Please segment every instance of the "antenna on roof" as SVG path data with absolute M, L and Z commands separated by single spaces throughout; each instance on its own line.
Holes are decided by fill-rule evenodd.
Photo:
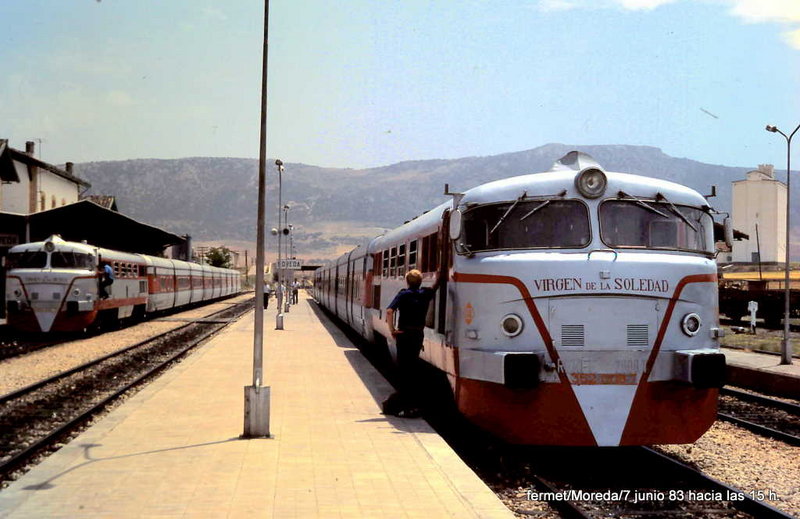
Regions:
M 461 201 L 465 194 L 458 192 L 450 192 L 449 188 L 449 184 L 445 183 L 444 194 L 453 197 L 453 210 L 456 210 Z

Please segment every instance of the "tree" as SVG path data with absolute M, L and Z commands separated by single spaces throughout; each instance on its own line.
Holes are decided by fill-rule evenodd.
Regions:
M 223 246 L 224 247 L 213 247 L 205 254 L 205 258 L 208 264 L 212 266 L 224 268 L 232 268 L 232 256 L 231 252 L 228 248 Z

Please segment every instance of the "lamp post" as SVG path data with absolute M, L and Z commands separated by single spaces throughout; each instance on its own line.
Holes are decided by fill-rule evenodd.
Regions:
M 284 214 L 284 226 L 282 232 L 289 237 L 291 232 L 291 225 L 288 224 L 288 218 L 290 206 L 288 204 L 283 206 Z M 284 312 L 287 313 L 290 311 L 290 300 L 291 296 L 289 290 L 289 284 L 288 275 L 285 275 L 284 277 L 286 284 L 286 293 L 284 299 Z M 288 261 L 290 256 L 290 252 L 288 249 L 288 239 L 287 242 L 283 245 L 287 248 L 285 256 Z
M 277 304 L 276 325 L 276 330 L 283 330 L 283 315 L 282 311 L 283 297 L 283 284 L 281 264 L 282 255 L 281 254 L 281 239 L 283 226 L 281 222 L 282 194 L 282 173 L 284 169 L 282 161 L 278 158 L 275 162 L 278 171 L 279 181 L 279 188 L 278 192 L 279 196 L 278 211 L 278 227 L 277 231 L 278 241 L 278 259 L 277 263 L 278 283 L 278 289 L 276 294 Z
M 790 184 L 790 156 L 791 142 L 792 138 L 800 127 L 800 123 L 792 133 L 788 136 L 780 130 L 775 125 L 767 125 L 765 129 L 770 132 L 780 134 L 786 139 L 787 145 L 787 198 L 786 207 L 785 260 L 785 286 L 784 297 L 785 301 L 784 316 L 784 329 L 781 356 L 781 364 L 792 364 L 792 351 L 789 332 L 790 328 L 789 318 L 790 320 L 790 218 L 791 197 Z
M 254 327 L 253 368 L 253 379 L 252 386 L 244 386 L 244 428 L 242 436 L 246 438 L 259 437 L 269 437 L 270 386 L 263 386 L 263 298 L 265 227 L 264 223 L 265 213 L 265 176 L 267 133 L 267 96 L 269 0 L 265 0 L 264 15 L 264 30 L 262 60 L 261 106 L 260 129 L 260 144 L 258 178 L 256 283 Z

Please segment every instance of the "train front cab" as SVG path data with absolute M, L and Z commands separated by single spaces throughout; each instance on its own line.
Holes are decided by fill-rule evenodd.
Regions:
M 696 192 L 668 182 L 620 174 L 608 174 L 607 195 L 590 198 L 579 192 L 581 174 L 607 175 L 595 165 L 567 172 L 544 173 L 488 184 L 463 198 L 463 224 L 455 227 L 450 319 L 447 332 L 457 350 L 456 400 L 462 413 L 474 422 L 513 443 L 606 446 L 693 442 L 715 422 L 717 393 L 724 373 L 724 357 L 718 351 L 719 324 L 716 309 L 716 267 L 713 260 L 713 225 L 705 200 Z M 552 194 L 536 198 L 535 193 Z

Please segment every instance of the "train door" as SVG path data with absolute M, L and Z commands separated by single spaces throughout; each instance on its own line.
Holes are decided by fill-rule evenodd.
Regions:
M 438 255 L 439 259 L 438 268 L 440 282 L 438 293 L 437 323 L 436 328 L 438 333 L 446 336 L 447 329 L 448 291 L 450 268 L 452 260 L 451 251 L 451 241 L 449 238 L 449 229 L 450 211 L 446 210 L 443 214 L 442 223 L 439 233 L 438 240 L 439 250 Z
M 333 294 L 333 307 L 334 315 L 339 316 L 338 309 L 339 291 L 340 281 L 339 268 L 339 264 L 337 263 L 334 273 Z
M 351 277 L 352 273 L 351 262 L 352 250 L 348 255 L 346 260 L 345 277 L 345 284 L 343 296 L 344 302 L 344 321 L 350 325 L 352 322 L 352 307 L 351 303 L 352 289 L 352 279 Z

